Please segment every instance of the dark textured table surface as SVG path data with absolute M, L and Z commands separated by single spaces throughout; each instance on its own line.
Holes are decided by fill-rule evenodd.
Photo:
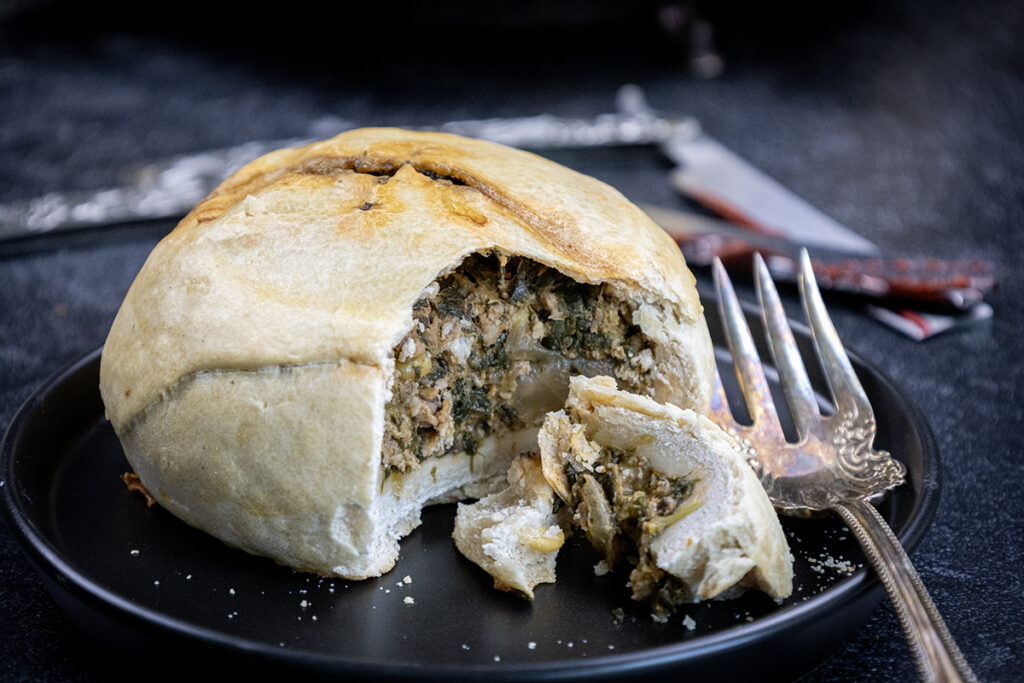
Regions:
M 1024 679 L 1024 545 L 1024 441 L 1020 427 L 1024 316 L 1019 268 L 1024 251 L 1024 13 L 1022 3 L 841 3 L 841 10 L 813 13 L 749 7 L 733 1 L 703 9 L 726 67 L 716 79 L 693 76 L 679 46 L 648 28 L 645 9 L 626 12 L 612 3 L 575 2 L 563 26 L 538 28 L 559 18 L 541 3 L 492 10 L 500 32 L 484 27 L 485 13 L 459 2 L 427 12 L 410 3 L 351 16 L 298 2 L 289 14 L 215 17 L 199 2 L 145 8 L 103 3 L 85 12 L 72 3 L 16 4 L 0 20 L 0 201 L 113 184 L 123 165 L 247 141 L 329 132 L 330 123 L 430 125 L 453 119 L 542 113 L 585 116 L 609 110 L 619 85 L 638 82 L 655 108 L 697 116 L 714 136 L 841 221 L 892 252 L 990 259 L 996 263 L 1002 284 L 991 300 L 996 315 L 988 325 L 914 343 L 842 304 L 833 309 L 837 327 L 849 346 L 888 376 L 928 418 L 943 459 L 943 491 L 936 518 L 912 558 L 981 680 L 1012 681 Z M 100 345 L 130 281 L 166 225 L 0 253 L 0 425 L 6 426 L 29 394 L 59 367 Z M 114 675 L 51 600 L 6 525 L 0 524 L 0 680 L 102 681 Z M 893 612 L 883 603 L 858 635 L 806 680 L 912 680 L 915 672 Z M 666 164 L 653 149 L 628 149 L 556 154 L 556 159 L 610 182 L 634 200 L 679 205 L 665 178 Z M 397 22 L 404 11 L 419 13 L 413 21 Z

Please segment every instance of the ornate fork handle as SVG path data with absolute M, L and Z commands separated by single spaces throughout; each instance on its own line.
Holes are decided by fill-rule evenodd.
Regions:
M 727 342 L 753 425 L 741 425 L 733 418 L 719 381 L 711 409 L 718 422 L 757 445 L 752 464 L 776 508 L 796 514 L 831 508 L 845 520 L 861 545 L 886 590 L 901 623 L 923 681 L 977 681 L 898 540 L 876 509 L 864 499 L 879 496 L 904 482 L 903 467 L 886 452 L 872 450 L 875 426 L 873 409 L 831 321 L 815 281 L 809 253 L 801 251 L 800 290 L 815 349 L 831 391 L 836 413 L 828 418 L 823 416 L 775 287 L 762 256 L 755 255 L 755 279 L 766 336 L 799 438 L 790 442 L 783 433 L 764 371 L 748 325 L 723 265 L 716 260 L 714 273 Z
M 977 681 L 930 597 L 912 563 L 891 529 L 872 504 L 860 500 L 833 505 L 832 509 L 842 517 L 857 538 L 885 588 L 907 638 L 912 647 L 919 674 L 925 681 Z

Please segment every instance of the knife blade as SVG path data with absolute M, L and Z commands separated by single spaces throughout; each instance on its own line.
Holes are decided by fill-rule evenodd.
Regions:
M 735 223 L 756 232 L 781 236 L 802 245 L 838 249 L 859 254 L 878 255 L 878 247 L 870 241 L 836 221 L 727 148 L 703 130 L 695 132 L 690 128 L 675 127 L 659 144 L 661 150 L 675 165 L 670 177 L 673 185 L 681 194 Z M 662 117 L 648 105 L 642 91 L 637 86 L 623 86 L 617 100 L 620 111 L 637 116 Z
M 681 139 L 698 134 L 699 124 L 690 117 L 674 119 L 647 112 L 632 113 L 604 113 L 591 118 L 567 118 L 544 114 L 536 116 L 506 119 L 498 118 L 447 122 L 439 127 L 439 131 L 488 140 L 509 146 L 537 150 L 564 149 L 630 145 L 659 145 L 671 138 Z
M 820 288 L 880 302 L 912 304 L 936 311 L 964 311 L 983 300 L 996 286 L 993 263 L 980 260 L 950 260 L 916 257 L 874 257 L 846 249 L 809 247 L 813 268 Z M 774 278 L 784 282 L 796 282 L 799 270 L 799 250 L 802 245 L 776 235 L 755 233 L 725 221 L 682 210 L 641 204 L 642 209 L 674 239 L 690 266 L 709 266 L 715 257 L 720 258 L 728 269 L 751 273 L 753 253 L 760 252 Z
M 117 186 L 85 191 L 52 192 L 37 197 L 0 204 L 0 241 L 88 227 L 183 216 L 233 171 L 261 155 L 283 147 L 296 146 L 314 140 L 303 138 L 249 142 L 237 146 L 182 155 L 125 169 L 120 172 L 122 182 Z

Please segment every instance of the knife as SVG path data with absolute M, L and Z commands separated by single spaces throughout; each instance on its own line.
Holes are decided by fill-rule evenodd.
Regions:
M 997 285 L 991 262 L 979 260 L 946 260 L 931 258 L 886 258 L 866 256 L 859 252 L 835 247 L 825 248 L 809 247 L 814 272 L 821 289 L 865 298 L 889 305 L 896 303 L 909 304 L 935 311 L 950 312 L 964 311 L 983 300 Z M 761 253 L 773 277 L 778 281 L 796 283 L 799 270 L 799 250 L 802 245 L 780 236 L 753 232 L 725 221 L 692 212 L 641 204 L 642 209 L 672 237 L 691 266 L 709 266 L 717 256 L 729 270 L 750 272 L 755 251 Z

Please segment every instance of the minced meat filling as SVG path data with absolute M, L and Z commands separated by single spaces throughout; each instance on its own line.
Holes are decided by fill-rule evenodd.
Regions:
M 496 432 L 536 425 L 547 411 L 559 409 L 567 394 L 570 374 L 614 374 L 625 390 L 646 394 L 653 367 L 652 345 L 633 322 L 631 307 L 608 286 L 579 283 L 557 271 L 527 259 L 496 254 L 478 254 L 468 257 L 456 270 L 435 282 L 414 306 L 414 327 L 396 348 L 396 372 L 392 398 L 387 405 L 383 447 L 384 463 L 389 470 L 406 471 L 427 458 L 457 451 L 474 454 L 483 438 Z
M 585 531 L 587 538 L 603 557 L 604 566 L 609 569 L 624 559 L 632 566 L 629 582 L 635 600 L 650 600 L 656 614 L 670 614 L 678 604 L 692 602 L 693 597 L 686 585 L 657 566 L 650 552 L 651 541 L 668 527 L 700 507 L 701 501 L 694 491 L 695 482 L 685 477 L 671 477 L 655 470 L 638 454 L 586 442 L 586 453 L 574 453 L 572 447 L 564 456 L 566 478 L 570 488 L 574 510 L 573 522 Z

